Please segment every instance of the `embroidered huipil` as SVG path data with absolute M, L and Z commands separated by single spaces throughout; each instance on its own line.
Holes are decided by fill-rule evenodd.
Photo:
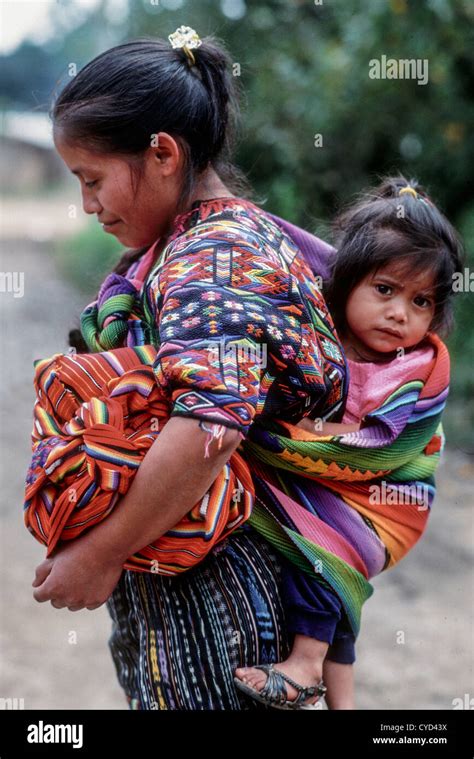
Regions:
M 147 323 L 155 325 L 151 340 L 157 347 L 157 356 L 153 367 L 157 381 L 172 405 L 172 414 L 196 418 L 238 429 L 245 437 L 253 421 L 264 416 L 296 422 L 309 413 L 327 418 L 341 410 L 346 380 L 346 364 L 332 332 L 321 319 L 327 310 L 316 280 L 292 239 L 261 209 L 249 201 L 237 198 L 195 201 L 190 210 L 175 219 L 173 232 L 148 277 L 143 290 L 143 303 Z

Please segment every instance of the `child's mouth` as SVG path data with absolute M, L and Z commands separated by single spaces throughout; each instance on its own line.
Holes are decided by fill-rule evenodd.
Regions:
M 377 330 L 395 338 L 402 339 L 402 335 L 397 331 L 392 330 L 384 328 L 376 328 Z

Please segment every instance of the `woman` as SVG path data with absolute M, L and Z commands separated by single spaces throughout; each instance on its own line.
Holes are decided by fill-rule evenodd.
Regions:
M 345 386 L 345 362 L 314 331 L 305 305 L 308 294 L 324 309 L 315 278 L 292 240 L 273 219 L 249 199 L 245 180 L 229 159 L 238 112 L 237 95 L 228 55 L 211 37 L 201 41 L 193 31 L 183 27 L 166 41 L 142 39 L 110 49 L 89 63 L 61 92 L 52 110 L 55 146 L 65 163 L 80 180 L 85 213 L 96 214 L 107 232 L 134 250 L 126 254 L 114 271 L 132 277 L 144 253 L 155 245 L 154 261 L 142 290 L 144 321 L 129 322 L 126 313 L 112 338 L 107 319 L 71 338 L 70 343 L 82 351 L 116 348 L 124 338 L 131 344 L 155 343 L 159 347 L 154 368 L 157 380 L 173 406 L 172 416 L 148 452 L 128 493 L 107 519 L 45 561 L 37 568 L 34 597 L 41 602 L 49 600 L 55 608 L 94 609 L 106 602 L 114 624 L 110 644 L 119 679 L 132 709 L 265 709 L 236 690 L 232 673 L 240 666 L 284 660 L 291 641 L 279 593 L 283 558 L 248 524 L 238 529 L 200 564 L 177 578 L 121 570 L 126 558 L 170 529 L 205 494 L 235 449 L 260 419 L 278 417 L 297 423 L 308 409 L 339 409 Z M 307 688 L 346 663 L 338 659 L 337 636 L 323 645 Z M 331 599 L 343 639 L 348 625 L 336 594 L 321 587 L 325 600 Z M 234 349 L 223 354 L 217 368 L 209 363 L 209 351 L 222 350 L 230 342 Z M 257 495 L 264 502 L 266 495 L 255 476 Z M 323 374 L 315 357 L 325 350 Z

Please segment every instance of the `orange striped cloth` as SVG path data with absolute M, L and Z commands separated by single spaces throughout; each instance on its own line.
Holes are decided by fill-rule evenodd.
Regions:
M 56 354 L 51 358 L 35 361 L 34 385 L 36 392 L 32 438 L 32 459 L 26 478 L 24 513 L 25 525 L 35 538 L 47 546 L 47 556 L 51 555 L 58 543 L 75 538 L 107 517 L 127 490 L 144 456 L 169 418 L 170 406 L 162 396 L 151 367 L 156 357 L 156 348 L 149 345 L 123 348 L 92 354 Z M 215 545 L 249 518 L 254 500 L 254 489 L 249 469 L 239 454 L 235 451 L 209 490 L 179 523 L 155 542 L 127 559 L 123 568 L 175 576 L 201 561 Z

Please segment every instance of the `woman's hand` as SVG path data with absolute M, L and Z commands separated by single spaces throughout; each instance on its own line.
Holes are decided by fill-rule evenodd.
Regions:
M 99 551 L 97 545 L 92 539 L 92 532 L 60 546 L 53 554 L 38 565 L 32 586 L 36 588 L 33 594 L 35 600 L 39 602 L 51 601 L 52 606 L 59 609 L 67 607 L 71 611 L 77 611 L 86 608 L 92 610 L 104 604 L 118 583 L 122 570 L 122 560 L 112 560 Z
M 197 419 L 176 416 L 170 418 L 144 457 L 129 489 L 110 514 L 86 534 L 63 545 L 37 567 L 34 597 L 39 602 L 50 601 L 55 608 L 68 607 L 72 612 L 83 608 L 94 609 L 105 603 L 119 580 L 123 565 L 130 556 L 156 540 L 179 522 L 186 513 L 205 495 L 242 439 L 237 430 L 227 428 L 220 449 L 215 442 L 210 448 L 208 457 L 204 456 L 207 433 L 202 430 Z

